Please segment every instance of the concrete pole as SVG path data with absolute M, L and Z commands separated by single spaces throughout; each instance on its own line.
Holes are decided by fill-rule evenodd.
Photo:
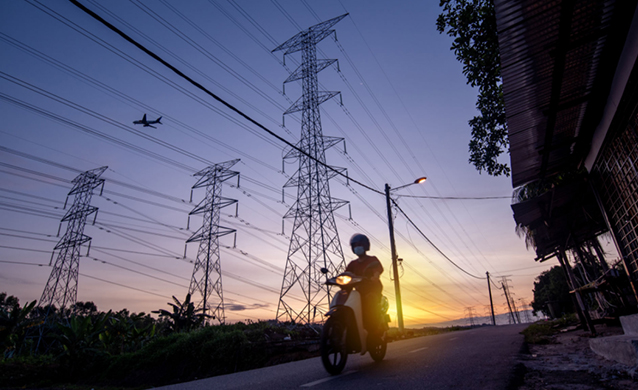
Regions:
M 490 299 L 491 313 L 492 322 L 494 326 L 496 325 L 495 320 L 495 319 L 492 296 L 490 282 L 490 277 L 489 272 L 486 272 L 487 278 L 488 290 Z
M 391 246 L 392 268 L 394 276 L 394 281 L 397 315 L 399 333 L 404 334 L 404 327 L 402 307 L 400 287 L 398 268 L 397 261 L 398 256 L 396 252 L 396 248 L 392 215 L 390 193 L 390 186 L 386 182 L 385 189 L 386 201 L 390 239 Z

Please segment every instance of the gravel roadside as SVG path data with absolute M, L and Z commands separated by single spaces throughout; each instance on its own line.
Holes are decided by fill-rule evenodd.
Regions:
M 593 352 L 589 347 L 590 332 L 572 328 L 564 328 L 560 333 L 552 336 L 548 344 L 529 344 L 527 350 L 522 354 L 521 363 L 526 369 L 519 371 L 524 374 L 523 383 L 516 389 L 523 390 L 538 390 L 543 389 L 554 390 L 627 389 L 638 389 L 638 374 L 635 367 L 629 367 L 613 361 L 607 360 Z M 596 325 L 596 330 L 600 334 L 596 337 L 602 337 L 622 334 L 622 328 L 603 325 Z

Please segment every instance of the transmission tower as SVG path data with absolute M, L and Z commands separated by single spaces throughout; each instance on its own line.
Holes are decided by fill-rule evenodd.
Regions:
M 514 324 L 521 323 L 519 314 L 516 307 L 513 295 L 510 291 L 510 287 L 508 284 L 509 279 L 504 275 L 501 282 L 504 293 L 507 303 L 510 314 Z
M 76 303 L 80 253 L 81 246 L 90 241 L 91 237 L 84 234 L 87 217 L 94 213 L 96 218 L 98 208 L 90 205 L 94 189 L 99 186 L 103 187 L 104 179 L 99 178 L 108 167 L 104 166 L 96 169 L 87 171 L 79 175 L 72 181 L 73 187 L 67 196 L 74 196 L 73 203 L 60 222 L 60 228 L 63 222 L 68 222 L 66 232 L 54 248 L 51 263 L 56 250 L 58 254 L 40 300 L 40 307 L 47 307 L 47 317 L 52 308 L 57 307 L 61 309 Z
M 284 159 L 298 159 L 299 167 L 293 176 L 285 183 L 284 187 L 297 187 L 297 198 L 294 204 L 284 216 L 284 219 L 294 219 L 291 237 L 277 312 L 277 319 L 305 323 L 315 322 L 317 315 L 322 316 L 327 309 L 330 297 L 330 290 L 324 284 L 326 276 L 321 273 L 321 267 L 329 270 L 328 275 L 333 275 L 346 267 L 333 213 L 337 209 L 348 202 L 330 197 L 329 180 L 336 175 L 335 171 L 327 169 L 325 151 L 343 140 L 342 138 L 323 136 L 322 132 L 319 105 L 340 93 L 318 90 L 318 73 L 337 61 L 325 59 L 318 60 L 316 56 L 316 44 L 335 32 L 331 28 L 348 14 L 345 14 L 313 26 L 299 33 L 272 51 L 284 50 L 284 55 L 301 51 L 302 60 L 300 66 L 286 79 L 283 84 L 301 79 L 303 95 L 283 115 L 302 111 L 301 137 L 295 148 L 284 155 Z M 303 304 L 296 304 L 294 293 L 301 293 L 303 297 Z M 338 171 L 346 171 L 342 168 Z
M 530 313 L 531 307 L 526 303 L 525 298 L 520 298 L 518 299 L 519 303 L 519 307 L 523 314 L 524 322 L 527 323 L 533 322 L 532 321 Z
M 466 307 L 465 310 L 465 314 L 468 326 L 473 327 L 477 325 L 475 321 L 475 312 L 473 307 Z
M 207 314 L 221 323 L 225 322 L 221 267 L 219 244 L 219 237 L 233 233 L 237 230 L 219 226 L 221 208 L 237 203 L 237 200 L 222 197 L 222 183 L 231 178 L 237 176 L 239 185 L 239 173 L 229 169 L 241 160 L 236 159 L 207 167 L 194 175 L 200 177 L 191 190 L 191 202 L 193 189 L 206 187 L 206 196 L 189 214 L 189 224 L 191 215 L 203 214 L 202 226 L 185 243 L 200 242 L 189 288 L 189 292 L 196 309 L 202 309 L 203 314 Z

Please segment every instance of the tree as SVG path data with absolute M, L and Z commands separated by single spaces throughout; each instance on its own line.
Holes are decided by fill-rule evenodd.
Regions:
M 439 0 L 443 10 L 436 20 L 437 30 L 454 38 L 451 48 L 459 61 L 463 64 L 463 73 L 467 79 L 467 83 L 473 87 L 478 87 L 478 94 L 476 106 L 480 113 L 469 121 L 472 137 L 469 143 L 470 161 L 480 173 L 484 170 L 489 174 L 495 176 L 504 175 L 509 176 L 510 170 L 508 165 L 497 160 L 503 152 L 509 152 L 509 144 L 503 95 L 496 21 L 494 6 L 491 0 Z
M 535 279 L 533 292 L 535 297 L 531 304 L 535 313 L 539 311 L 550 317 L 557 317 L 564 313 L 573 313 L 574 309 L 570 294 L 570 290 L 564 275 L 563 271 L 560 266 L 554 266 L 548 271 L 544 271 Z M 553 308 L 550 310 L 549 305 Z
M 87 316 L 96 315 L 98 312 L 97 306 L 91 301 L 83 302 L 79 301 L 71 305 L 70 310 L 72 315 L 81 316 Z

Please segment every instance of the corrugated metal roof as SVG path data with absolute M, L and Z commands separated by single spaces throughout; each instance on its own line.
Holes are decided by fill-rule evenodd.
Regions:
M 581 131 L 595 85 L 600 75 L 606 68 L 601 66 L 601 58 L 609 41 L 609 36 L 617 29 L 611 28 L 619 9 L 616 1 L 580 0 L 495 0 L 505 104 L 508 123 L 513 187 L 517 187 L 524 184 L 579 165 L 581 157 L 578 153 L 583 149 L 575 145 L 580 142 L 589 143 L 591 139 L 584 138 Z M 615 59 L 604 58 L 612 63 Z
M 616 68 L 637 3 L 633 0 L 495 0 L 504 96 L 508 129 L 513 186 L 517 187 L 532 182 L 548 178 L 557 173 L 574 172 L 581 166 L 590 148 L 593 132 L 600 120 Z M 517 223 L 527 227 L 533 232 L 537 255 L 541 258 L 551 255 L 559 248 L 567 249 L 572 243 L 589 239 L 604 231 L 606 227 L 588 183 L 584 180 L 580 183 L 573 183 L 512 206 Z

